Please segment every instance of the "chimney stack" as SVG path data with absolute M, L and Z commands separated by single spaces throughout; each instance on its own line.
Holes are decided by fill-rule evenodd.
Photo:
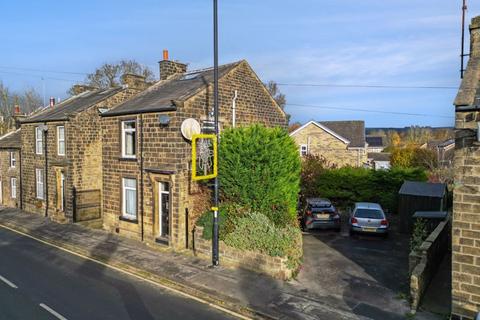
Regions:
M 55 104 L 55 99 L 54 97 L 50 97 L 49 104 L 50 107 L 53 108 Z
M 17 103 L 14 107 L 14 115 L 19 115 L 20 113 L 20 107 Z
M 480 16 L 477 16 L 471 20 L 470 29 L 470 57 L 480 57 Z
M 20 107 L 17 103 L 14 107 L 14 112 L 13 117 L 15 124 L 15 128 L 18 129 L 21 127 L 21 121 L 27 117 L 26 115 L 21 113 Z
M 184 73 L 187 71 L 187 65 L 179 62 L 169 60 L 169 54 L 167 49 L 163 50 L 163 60 L 159 62 L 160 80 L 166 80 L 172 77 L 173 76 Z
M 123 85 L 125 85 L 129 88 L 143 90 L 147 88 L 148 84 L 145 77 L 140 75 L 128 73 L 121 75 L 121 80 Z

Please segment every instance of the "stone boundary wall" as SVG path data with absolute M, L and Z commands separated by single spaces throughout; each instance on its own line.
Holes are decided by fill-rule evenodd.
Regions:
M 266 274 L 275 278 L 286 280 L 291 279 L 293 275 L 293 271 L 287 267 L 287 258 L 279 257 L 272 257 L 258 252 L 250 251 L 245 251 L 228 246 L 222 241 L 220 241 L 219 246 L 220 263 L 227 266 L 243 268 L 260 273 Z M 212 248 L 211 245 L 211 240 L 207 240 L 203 239 L 203 227 L 195 226 L 193 242 L 193 250 L 195 255 L 201 258 L 207 259 L 211 259 Z
M 421 245 L 418 251 L 412 251 L 409 256 L 410 291 L 411 301 L 411 309 L 416 311 L 426 289 L 437 271 L 439 265 L 447 252 L 449 248 L 450 230 L 450 226 L 449 217 L 447 220 L 440 222 L 438 225 Z

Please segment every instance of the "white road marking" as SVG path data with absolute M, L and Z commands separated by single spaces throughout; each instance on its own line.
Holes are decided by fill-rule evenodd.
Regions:
M 42 303 L 41 303 L 38 305 L 53 315 L 57 318 L 61 320 L 67 320 L 67 319 L 57 312 L 46 305 Z
M 7 279 L 1 276 L 0 275 L 0 280 L 7 284 L 9 286 L 15 289 L 19 288 L 18 287 Z
M 96 263 L 106 267 L 131 276 L 140 280 L 162 288 L 175 293 L 204 304 L 240 319 L 247 320 L 253 320 L 253 319 L 244 315 L 216 304 L 210 302 L 206 300 L 182 291 L 178 289 L 153 281 L 133 272 L 128 271 L 101 261 L 76 252 L 60 246 L 54 244 L 38 238 L 18 230 L 12 228 L 7 226 L 0 223 L 0 227 L 8 230 L 49 246 L 56 248 L 60 250 L 82 258 Z

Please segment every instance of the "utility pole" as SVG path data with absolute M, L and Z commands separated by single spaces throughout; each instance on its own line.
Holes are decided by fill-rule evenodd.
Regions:
M 215 137 L 218 146 L 219 144 L 219 122 L 218 89 L 218 0 L 213 0 L 213 5 L 214 42 L 214 109 Z M 213 221 L 212 253 L 212 264 L 214 267 L 219 265 L 219 232 L 218 219 L 219 191 L 219 187 L 218 174 L 214 180 L 214 192 Z
M 469 55 L 464 53 L 464 48 L 465 28 L 465 17 L 467 8 L 466 1 L 467 0 L 463 0 L 462 13 L 462 23 L 461 42 L 461 69 L 460 71 L 462 80 L 464 76 L 464 70 L 465 72 L 464 65 L 464 57 Z

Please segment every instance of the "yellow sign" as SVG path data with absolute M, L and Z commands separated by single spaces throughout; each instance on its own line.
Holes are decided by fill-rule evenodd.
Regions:
M 192 180 L 194 181 L 211 179 L 216 177 L 218 172 L 217 147 L 217 142 L 216 135 L 212 134 L 193 134 L 192 137 Z

